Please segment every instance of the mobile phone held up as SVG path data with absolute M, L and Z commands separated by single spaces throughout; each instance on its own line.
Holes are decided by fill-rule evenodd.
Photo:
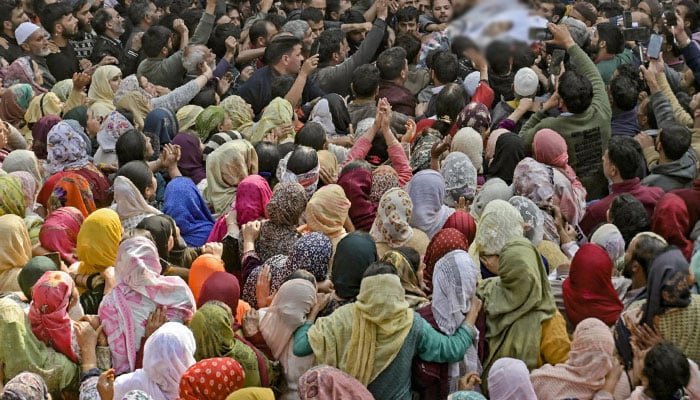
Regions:
M 566 52 L 564 49 L 554 49 L 552 55 L 550 64 L 549 71 L 551 75 L 558 76 L 561 72 L 561 63 L 563 62 Z
M 312 56 L 318 54 L 320 46 L 320 42 L 317 38 L 312 44 L 311 46 L 310 53 L 308 53 Z
M 533 27 L 529 29 L 529 39 L 535 41 L 548 41 L 553 39 L 553 35 L 551 33 L 548 28 L 544 27 L 544 28 Z
M 650 59 L 658 59 L 662 50 L 663 38 L 661 35 L 655 34 L 651 34 L 649 42 L 647 49 L 647 57 Z

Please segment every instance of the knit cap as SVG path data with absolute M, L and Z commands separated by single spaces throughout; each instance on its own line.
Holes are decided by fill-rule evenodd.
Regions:
M 524 97 L 531 97 L 535 95 L 538 89 L 539 81 L 536 73 L 530 67 L 525 67 L 518 70 L 514 78 L 514 90 L 515 94 Z
M 42 28 L 34 23 L 28 22 L 24 22 L 19 25 L 15 31 L 15 37 L 17 41 L 18 45 L 22 45 L 33 33 Z

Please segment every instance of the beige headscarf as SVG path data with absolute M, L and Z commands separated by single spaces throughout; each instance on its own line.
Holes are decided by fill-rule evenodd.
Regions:
M 132 113 L 135 127 L 142 131 L 144 125 L 144 121 L 149 112 L 153 110 L 150 100 L 139 91 L 130 91 L 122 96 L 116 104 L 117 108 L 125 109 Z
M 208 155 L 206 166 L 207 186 L 204 192 L 204 197 L 213 208 L 213 215 L 218 216 L 229 211 L 235 199 L 238 184 L 247 176 L 258 172 L 258 158 L 254 148 L 247 140 L 239 139 L 225 143 Z
M 249 106 L 243 98 L 235 95 L 225 98 L 220 104 L 232 122 L 232 129 L 238 131 L 245 138 L 250 140 L 254 124 L 253 117 L 249 111 Z
M 336 184 L 332 184 L 323 187 L 315 192 L 307 204 L 305 214 L 308 226 L 312 231 L 321 232 L 325 234 L 332 239 L 342 236 L 346 233 L 344 226 L 351 204 L 342 188 Z
M 253 127 L 253 131 L 250 139 L 252 143 L 256 143 L 260 141 L 274 128 L 286 123 L 293 123 L 294 111 L 288 100 L 278 97 L 273 99 L 266 108 L 257 124 Z M 285 138 L 279 138 L 280 141 Z
M 17 278 L 24 265 L 28 263 L 32 256 L 32 247 L 28 231 L 22 218 L 13 214 L 7 214 L 0 217 L 0 247 L 2 250 L 0 253 L 0 293 L 16 291 L 21 291 Z
M 457 151 L 463 153 L 468 156 L 474 167 L 478 173 L 483 173 L 483 140 L 480 134 L 470 127 L 466 127 L 457 131 L 451 143 L 451 151 L 453 152 Z
M 90 108 L 95 116 L 100 118 L 104 117 L 116 109 L 113 103 L 114 95 L 115 94 L 110 84 L 111 79 L 121 74 L 121 70 L 117 67 L 113 65 L 105 65 L 96 69 L 93 75 L 90 87 L 88 91 L 88 100 Z
M 479 257 L 481 253 L 488 255 L 500 254 L 504 246 L 511 238 L 518 237 L 524 237 L 524 220 L 518 211 L 509 202 L 498 199 L 492 201 L 487 204 L 478 222 L 474 241 L 469 248 L 469 252 L 475 263 L 479 264 Z
M 145 218 L 154 215 L 162 214 L 159 210 L 149 205 L 146 200 L 131 180 L 123 176 L 119 176 L 115 179 L 114 186 L 114 204 L 112 208 L 119 215 L 122 225 L 125 230 L 134 228 Z

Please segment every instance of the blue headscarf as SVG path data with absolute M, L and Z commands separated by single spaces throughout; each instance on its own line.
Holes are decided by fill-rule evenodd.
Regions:
M 188 245 L 196 247 L 204 245 L 214 225 L 214 220 L 207 206 L 206 202 L 193 182 L 190 178 L 182 177 L 177 177 L 168 184 L 165 191 L 165 198 L 163 206 L 163 212 L 173 218 L 180 229 L 182 237 Z
M 144 122 L 144 134 L 151 138 L 151 142 L 155 153 L 154 157 L 159 157 L 162 146 L 171 142 L 173 138 L 177 135 L 179 127 L 176 116 L 169 110 L 162 108 L 157 108 L 148 113 Z

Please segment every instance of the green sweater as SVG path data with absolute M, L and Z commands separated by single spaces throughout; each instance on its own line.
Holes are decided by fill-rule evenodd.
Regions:
M 598 62 L 596 66 L 605 84 L 609 84 L 613 77 L 614 72 L 620 65 L 627 64 L 631 64 L 633 61 L 633 54 L 632 50 L 626 48 L 623 52 L 619 53 L 608 59 Z
M 411 400 L 411 374 L 412 360 L 416 356 L 428 362 L 447 363 L 454 363 L 462 360 L 468 348 L 472 345 L 473 337 L 472 333 L 464 327 L 460 327 L 453 336 L 444 335 L 431 327 L 429 323 L 418 314 L 414 312 L 414 320 L 411 328 L 396 358 L 367 387 L 376 399 L 391 400 Z M 308 322 L 295 331 L 293 349 L 294 355 L 301 357 L 314 353 L 308 339 L 308 330 L 314 325 Z
M 549 117 L 545 111 L 539 111 L 532 115 L 520 132 L 530 154 L 533 140 L 536 133 L 541 129 L 548 128 L 557 132 L 566 140 L 569 159 L 569 163 L 588 192 L 587 200 L 599 199 L 607 195 L 607 180 L 603 174 L 602 163 L 602 157 L 607 147 L 607 143 L 611 136 L 611 117 L 612 113 L 604 83 L 595 65 L 584 51 L 575 44 L 567 50 L 573 64 L 575 64 L 578 72 L 590 80 L 593 88 L 593 98 L 590 106 L 584 112 L 577 114 L 568 114 L 557 117 Z

